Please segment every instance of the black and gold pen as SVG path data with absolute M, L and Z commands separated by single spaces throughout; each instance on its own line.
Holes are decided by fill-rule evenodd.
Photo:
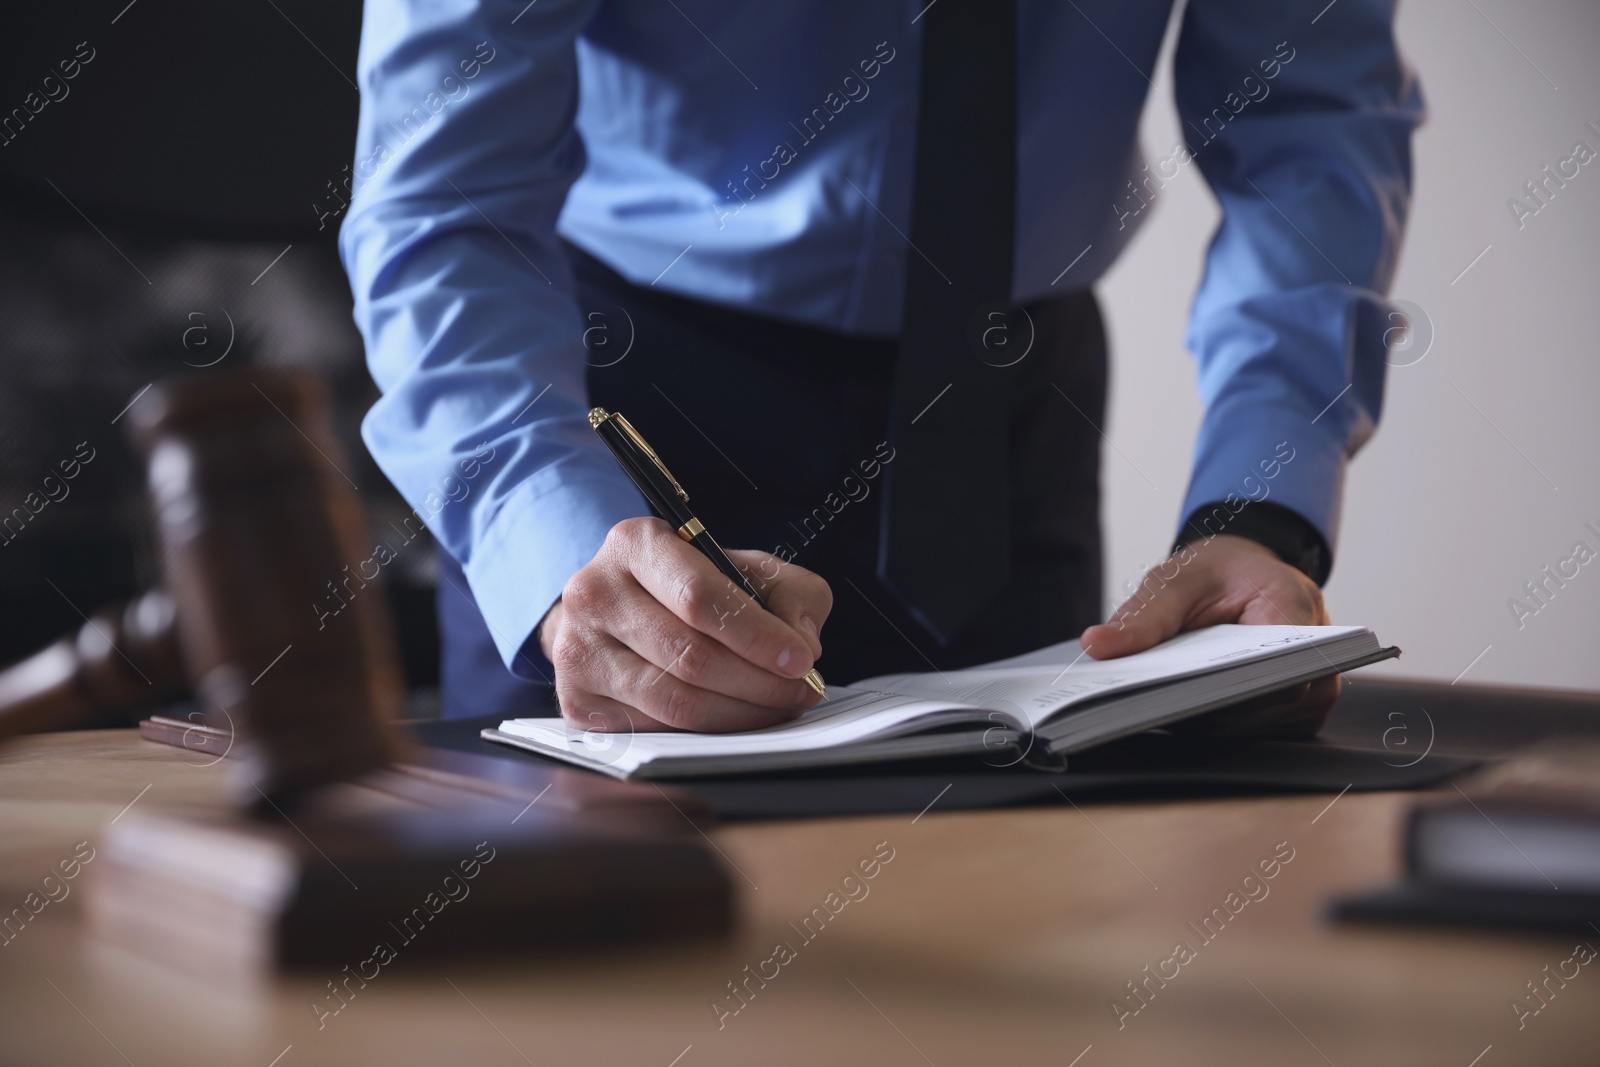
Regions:
M 655 510 L 675 528 L 678 536 L 704 554 L 719 571 L 766 611 L 772 610 L 688 507 L 688 494 L 671 474 L 655 451 L 622 415 L 595 406 L 587 415 L 592 426 Z M 814 667 L 802 678 L 818 695 L 826 696 L 825 681 Z

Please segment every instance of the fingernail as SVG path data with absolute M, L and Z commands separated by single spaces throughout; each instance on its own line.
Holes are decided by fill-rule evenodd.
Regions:
M 793 676 L 802 676 L 810 667 L 810 656 L 808 652 L 799 646 L 786 646 L 777 657 L 777 665 L 779 669 Z
M 802 614 L 799 621 L 801 626 L 817 643 L 820 648 L 820 630 L 816 622 L 809 616 Z

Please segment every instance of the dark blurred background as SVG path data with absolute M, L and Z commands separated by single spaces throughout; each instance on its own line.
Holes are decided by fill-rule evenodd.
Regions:
M 374 527 L 409 511 L 367 454 L 359 438 L 359 420 L 378 394 L 368 375 L 335 242 L 353 150 L 358 100 L 354 79 L 361 11 L 358 0 L 265 0 L 239 5 L 172 0 L 92 2 L 10 8 L 0 44 L 0 514 L 9 515 L 53 473 L 53 500 L 0 535 L 0 663 L 11 662 L 76 627 L 99 605 L 133 595 L 156 581 L 141 466 L 117 419 L 136 394 L 156 379 L 250 365 L 311 365 L 322 371 L 334 396 L 336 428 Z M 409 678 L 423 714 L 438 677 L 431 546 L 419 538 L 385 572 Z M 59 483 L 60 462 L 89 455 L 94 456 L 71 482 Z

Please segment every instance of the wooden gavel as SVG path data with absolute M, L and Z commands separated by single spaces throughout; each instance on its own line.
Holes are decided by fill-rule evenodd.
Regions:
M 285 802 L 315 786 L 350 779 L 389 763 L 396 751 L 387 724 L 399 716 L 404 693 L 388 608 L 380 586 L 368 583 L 335 618 L 316 607 L 355 562 L 368 556 L 363 509 L 330 428 L 327 400 L 319 379 L 309 371 L 253 370 L 157 383 L 128 410 L 131 436 L 147 458 L 149 488 L 165 584 L 127 605 L 101 610 L 72 635 L 0 673 L 0 736 L 120 720 L 129 712 L 171 700 L 187 689 L 199 701 L 205 721 L 238 726 L 236 779 L 244 800 Z
M 361 502 L 342 470 L 319 381 L 308 373 L 256 371 L 175 381 L 153 387 L 128 410 L 134 439 L 146 454 L 165 588 L 94 616 L 79 632 L 0 674 L 0 735 L 90 723 L 191 692 L 211 725 L 237 727 L 229 773 L 242 812 L 224 816 L 144 810 L 106 825 L 84 899 L 89 925 L 101 935 L 212 976 L 260 966 L 333 965 L 357 958 L 398 929 L 383 920 L 431 899 L 443 875 L 500 856 L 467 905 L 421 942 L 425 953 L 540 947 L 558 942 L 717 934 L 732 922 L 732 884 L 716 858 L 691 832 L 689 799 L 560 768 L 518 765 L 539 784 L 500 782 L 479 756 L 404 748 L 393 730 L 403 693 L 388 608 L 378 585 L 366 580 L 336 615 L 321 606 L 368 554 Z

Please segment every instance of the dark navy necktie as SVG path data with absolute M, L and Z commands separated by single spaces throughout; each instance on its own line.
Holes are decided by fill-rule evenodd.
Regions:
M 1009 354 L 1016 177 L 1015 4 L 970 0 L 936 0 L 923 12 L 913 196 L 901 338 L 892 403 L 890 439 L 895 449 L 885 493 L 878 575 L 920 622 L 946 644 L 1005 586 L 1010 576 L 1005 375 Z

